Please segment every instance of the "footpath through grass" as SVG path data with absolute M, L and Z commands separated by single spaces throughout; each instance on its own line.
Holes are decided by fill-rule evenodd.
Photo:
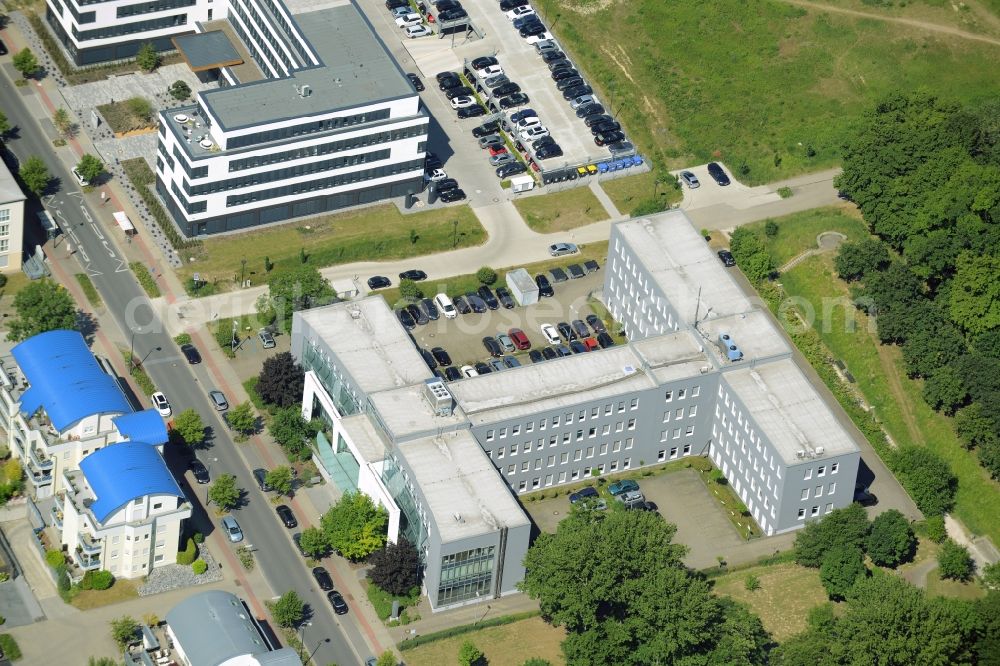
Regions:
M 246 260 L 246 278 L 256 284 L 266 282 L 269 272 L 279 271 L 302 263 L 303 252 L 309 265 L 320 267 L 360 261 L 383 261 L 400 259 L 482 244 L 486 239 L 486 233 L 469 206 L 449 207 L 404 215 L 391 203 L 236 234 L 202 239 L 198 245 L 181 251 L 185 266 L 177 271 L 184 282 L 188 283 L 195 272 L 218 290 L 234 289 L 243 271 L 242 260 Z M 204 289 L 192 295 L 206 295 Z
M 603 206 L 589 188 L 579 187 L 570 190 L 515 200 L 514 204 L 530 228 L 540 233 L 549 233 L 566 230 L 608 219 L 608 215 Z
M 922 399 L 922 380 L 908 379 L 898 347 L 879 347 L 874 322 L 852 306 L 848 286 L 837 277 L 833 264 L 834 252 L 810 257 L 779 277 L 786 296 L 794 298 L 797 309 L 816 331 L 834 358 L 842 360 L 857 382 L 856 387 L 874 409 L 874 414 L 895 443 L 924 445 L 948 461 L 959 482 L 954 513 L 973 534 L 986 534 L 996 543 L 1000 543 L 1000 484 L 990 479 L 973 454 L 963 448 L 954 432 L 952 419 L 933 411 Z M 824 226 L 844 232 L 851 238 L 859 238 L 867 232 L 860 221 L 834 208 L 809 211 L 779 219 L 779 234 L 773 239 L 765 239 L 762 222 L 748 227 L 759 232 L 773 258 L 791 257 L 814 245 L 814 237 Z
M 808 9 L 776 0 L 700 2 L 696 0 L 607 2 L 588 0 L 537 0 L 536 6 L 584 70 L 604 104 L 612 109 L 643 153 L 672 168 L 722 159 L 743 181 L 756 185 L 835 165 L 847 129 L 873 102 L 892 90 L 925 88 L 958 101 L 987 100 L 1000 92 L 1000 79 L 987 63 L 1000 61 L 1000 47 L 898 24 Z

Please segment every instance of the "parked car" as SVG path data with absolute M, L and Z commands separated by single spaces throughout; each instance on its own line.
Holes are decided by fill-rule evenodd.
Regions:
M 571 108 L 575 110 L 586 105 L 596 103 L 597 99 L 591 94 L 587 94 L 575 99 L 571 100 L 570 103 Z
M 468 292 L 465 297 L 473 311 L 477 313 L 484 313 L 488 311 L 488 306 L 484 300 L 479 295 L 474 292 Z
M 570 88 L 568 88 L 563 91 L 563 97 L 567 100 L 576 99 L 582 96 L 587 95 L 593 92 L 592 87 L 586 84 L 581 84 Z
M 576 109 L 576 115 L 581 118 L 596 114 L 602 114 L 606 112 L 603 106 L 595 101 L 586 103 L 574 108 Z
M 333 590 L 327 593 L 327 597 L 337 615 L 347 614 L 349 609 L 342 595 L 337 590 Z
M 499 308 L 499 301 L 487 285 L 481 285 L 477 292 L 480 298 L 482 298 L 486 303 L 490 310 L 495 310 Z
M 467 12 L 461 8 L 455 8 L 438 13 L 438 20 L 442 22 L 455 21 L 465 18 L 468 16 Z
M 417 12 L 411 12 L 410 13 L 400 16 L 395 19 L 395 23 L 399 28 L 403 28 L 420 25 L 423 19 Z
M 512 95 L 521 91 L 521 87 L 516 82 L 507 82 L 501 85 L 500 85 L 493 89 L 492 94 L 498 97 L 504 97 Z
M 509 11 L 505 12 L 505 14 L 510 21 L 529 15 L 535 14 L 534 9 L 527 5 L 517 7 Z
M 258 338 L 260 341 L 263 349 L 270 349 L 276 347 L 276 342 L 271 332 L 266 329 L 261 329 L 258 333 Z
M 479 375 L 473 366 L 469 365 L 464 365 L 460 370 L 464 378 L 471 378 Z
M 520 6 L 525 6 L 529 4 L 529 0 L 502 0 L 499 4 L 500 10 L 505 12 L 513 9 Z
M 496 175 L 501 179 L 524 173 L 527 171 L 526 167 L 522 164 L 518 162 L 502 165 L 496 169 Z
M 429 320 L 435 321 L 439 319 L 440 314 L 433 300 L 429 298 L 425 298 L 420 301 L 420 307 Z
M 252 474 L 258 485 L 259 489 L 263 492 L 267 492 L 271 491 L 271 487 L 266 482 L 267 473 L 265 469 L 261 468 L 257 468 L 252 471 Z
M 473 136 L 477 138 L 481 138 L 486 136 L 495 135 L 499 128 L 499 121 L 493 120 L 476 127 L 472 131 Z
M 197 349 L 191 344 L 183 344 L 180 348 L 188 363 L 193 365 L 201 363 L 201 356 Z
M 718 163 L 712 162 L 707 165 L 708 173 L 716 182 L 719 186 L 728 186 L 731 182 L 724 170 Z
M 614 346 L 614 342 L 610 335 L 605 331 L 601 331 L 597 336 L 597 340 L 600 345 L 602 349 L 605 348 L 609 348 Z
M 581 339 L 589 336 L 590 332 L 589 328 L 583 320 L 576 319 L 572 321 L 571 325 L 573 330 L 577 335 Z
M 489 374 L 492 371 L 489 365 L 483 362 L 478 362 L 474 364 L 474 368 L 479 375 Z
M 482 339 L 482 344 L 490 355 L 494 357 L 499 357 L 503 355 L 503 350 L 497 340 L 490 336 L 487 336 Z
M 616 121 L 610 120 L 612 121 L 603 121 L 594 125 L 590 128 L 593 136 L 599 133 L 607 133 L 621 130 L 621 125 Z
M 229 408 L 229 404 L 224 395 L 221 391 L 212 389 L 214 390 L 209 391 L 209 396 L 210 400 L 217 411 L 224 411 Z
M 560 79 L 556 79 L 556 84 L 557 90 L 562 91 L 582 85 L 585 83 L 582 77 L 574 74 Z
M 426 170 L 424 176 L 425 181 L 435 183 L 448 178 L 447 174 L 444 170 L 439 168 L 434 169 Z
M 497 167 L 516 162 L 514 155 L 504 150 L 505 151 L 494 153 L 489 159 L 490 166 Z
M 577 354 L 586 352 L 591 350 L 579 340 L 572 340 L 569 344 L 570 348 L 572 352 Z
M 427 324 L 429 320 L 424 312 L 420 308 L 413 304 L 405 306 L 407 311 L 417 324 L 422 326 Z
M 461 95 L 451 99 L 450 103 L 453 109 L 459 109 L 473 106 L 477 104 L 476 100 L 472 97 L 467 95 Z
M 442 202 L 449 203 L 465 199 L 466 195 L 462 189 L 452 189 L 441 194 L 440 198 Z
M 513 342 L 507 333 L 502 332 L 496 335 L 496 339 L 504 353 L 514 352 L 516 348 Z
M 515 307 L 515 302 L 509 291 L 504 287 L 496 287 L 496 295 L 502 306 L 506 309 L 511 309 Z
M 554 296 L 554 290 L 548 280 L 544 275 L 536 275 L 534 279 L 539 289 L 539 295 L 542 297 L 550 297 Z
M 612 117 L 604 113 L 597 113 L 586 116 L 583 118 L 584 122 L 587 127 L 592 127 L 606 121 L 613 121 Z
M 473 311 L 472 309 L 464 297 L 460 295 L 461 296 L 456 296 L 453 300 L 453 304 L 458 313 L 463 315 L 468 314 Z
M 586 316 L 585 320 L 595 333 L 596 334 L 606 331 L 606 327 L 600 318 L 595 314 L 591 314 Z
M 552 79 L 557 82 L 569 79 L 581 78 L 577 70 L 572 67 L 566 60 L 567 65 L 562 67 L 550 68 Z
M 562 344 L 554 346 L 555 351 L 559 357 L 568 357 L 574 355 L 570 348 Z
M 547 51 L 541 55 L 543 62 L 550 65 L 555 62 L 564 61 L 568 62 L 565 53 L 557 49 Z
M 189 466 L 197 483 L 202 485 L 210 483 L 210 476 L 208 471 L 204 464 L 195 456 L 190 462 Z
M 445 349 L 441 347 L 434 347 L 431 351 L 431 353 L 438 364 L 443 367 L 452 365 L 452 361 L 449 355 Z
M 548 249 L 551 256 L 556 257 L 577 253 L 578 249 L 576 245 L 572 243 L 557 243 L 550 245 Z
M 286 505 L 277 505 L 275 510 L 285 527 L 290 529 L 297 527 L 298 523 L 291 509 Z
M 466 119 L 480 117 L 486 115 L 486 110 L 480 105 L 476 104 L 476 105 L 465 107 L 458 109 L 457 114 L 458 119 Z
M 334 587 L 332 578 L 326 569 L 323 566 L 319 566 L 312 569 L 312 574 L 321 590 L 326 591 L 333 590 Z
M 402 280 L 406 279 L 414 281 L 421 281 L 426 279 L 427 275 L 423 270 L 412 269 L 399 273 L 399 279 Z
M 535 349 L 530 350 L 528 355 L 529 359 L 533 364 L 543 362 L 545 359 L 541 351 Z
M 473 59 L 470 64 L 472 68 L 477 71 L 483 70 L 491 66 L 495 66 L 499 65 L 499 60 L 493 56 L 483 56 Z
M 558 344 L 561 342 L 558 331 L 555 326 L 547 323 L 543 323 L 540 328 L 543 335 L 550 344 Z
M 576 339 L 576 334 L 570 324 L 566 322 L 560 322 L 556 326 L 560 334 L 564 340 L 568 342 Z
M 509 355 L 505 355 L 502 360 L 506 368 L 513 368 L 520 367 L 521 365 L 517 358 Z
M 736 265 L 735 258 L 729 250 L 724 249 L 718 251 L 717 254 L 719 258 L 726 267 L 732 267 Z
M 389 278 L 382 276 L 374 276 L 369 278 L 367 282 L 369 289 L 375 290 L 377 289 L 386 288 L 391 286 L 391 281 Z
M 700 182 L 696 176 L 691 172 L 686 170 L 680 172 L 680 179 L 691 189 L 695 189 L 700 187 Z
M 519 132 L 519 138 L 523 141 L 530 141 L 538 139 L 545 136 L 549 136 L 550 133 L 546 127 L 542 125 L 538 125 L 524 129 Z
M 617 496 L 627 492 L 638 492 L 640 489 L 638 483 L 631 479 L 624 479 L 612 483 L 607 487 L 612 496 Z
M 421 24 L 411 25 L 404 28 L 404 34 L 409 39 L 415 39 L 421 37 L 432 35 L 433 31 L 428 26 Z M 418 88 L 418 92 L 423 89 L 422 88 Z
M 418 350 L 424 361 L 430 370 L 436 369 L 438 365 L 436 360 L 432 354 L 427 350 L 423 348 L 419 348 Z
M 543 358 L 546 360 L 552 360 L 558 358 L 557 352 L 551 347 L 546 347 L 541 350 Z
M 398 319 L 406 330 L 412 330 L 416 325 L 416 321 L 405 307 L 396 311 Z
M 571 504 L 575 504 L 585 499 L 590 498 L 598 499 L 599 495 L 598 491 L 593 486 L 588 486 L 578 491 L 571 494 L 569 498 Z
M 449 381 L 455 381 L 461 379 L 461 375 L 458 369 L 453 366 L 449 366 L 445 368 L 445 378 Z
M 413 73 L 407 73 L 406 75 L 417 92 L 425 91 L 425 86 L 417 74 Z
M 154 408 L 156 408 L 160 415 L 164 417 L 170 417 L 172 412 L 170 403 L 162 392 L 154 392 L 151 396 L 151 401 Z
M 597 134 L 594 138 L 594 143 L 598 146 L 602 146 L 622 140 L 625 136 L 621 131 L 612 131 L 610 132 Z
M 522 351 L 530 349 L 531 345 L 530 341 L 522 329 L 516 328 L 510 328 L 507 333 L 510 339 L 514 344 L 517 349 Z
M 536 151 L 535 156 L 540 160 L 553 158 L 562 156 L 564 154 L 561 148 L 558 144 L 549 144 L 541 147 Z
M 516 107 L 530 102 L 529 95 L 519 92 L 503 98 L 499 102 L 499 107 L 504 110 Z
M 510 121 L 511 125 L 516 125 L 522 121 L 531 118 L 537 118 L 537 112 L 530 108 L 528 109 L 523 109 L 510 115 Z
M 479 138 L 478 142 L 481 149 L 486 149 L 496 147 L 505 147 L 505 140 L 499 134 L 491 134 Z
M 231 542 L 236 543 L 241 542 L 244 537 L 243 533 L 238 523 L 234 517 L 230 516 L 225 516 L 221 522 L 224 531 Z

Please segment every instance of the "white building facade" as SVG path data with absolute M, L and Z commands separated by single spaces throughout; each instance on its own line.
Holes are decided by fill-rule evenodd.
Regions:
M 12 273 L 21 270 L 23 246 L 24 206 L 26 198 L 6 164 L 0 160 L 0 273 Z

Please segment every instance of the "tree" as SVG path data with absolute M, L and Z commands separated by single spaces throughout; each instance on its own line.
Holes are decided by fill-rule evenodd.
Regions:
M 122 616 L 111 621 L 111 636 L 120 649 L 125 649 L 138 638 L 139 628 L 138 622 L 130 616 Z
M 237 485 L 237 480 L 235 476 L 230 474 L 223 474 L 216 479 L 209 488 L 208 495 L 208 499 L 216 504 L 221 511 L 228 511 L 234 508 L 239 504 L 242 494 L 242 490 Z
M 424 297 L 422 291 L 415 281 L 408 279 L 403 279 L 400 281 L 399 288 L 400 296 L 405 299 L 414 300 Z
M 939 572 L 941 577 L 961 581 L 968 581 L 975 569 L 975 564 L 967 548 L 958 544 L 950 538 L 943 543 L 938 555 Z
M 994 421 L 991 417 L 983 408 L 981 402 L 975 402 L 958 410 L 955 415 L 955 428 L 963 444 L 968 448 L 973 448 L 1000 442 L 1000 432 L 996 429 Z
M 96 157 L 90 154 L 84 154 L 79 161 L 77 165 L 77 170 L 84 179 L 93 183 L 99 178 L 104 171 L 104 165 L 102 161 Z
M 838 602 L 843 599 L 859 577 L 863 577 L 867 573 L 861 549 L 852 546 L 836 545 L 825 553 L 820 568 L 820 579 L 830 599 Z
M 980 666 L 1000 666 L 1000 593 L 994 587 L 985 597 L 975 601 L 975 609 L 981 622 L 978 638 L 974 646 L 974 652 L 976 656 L 976 663 Z
M 284 627 L 293 627 L 299 624 L 302 620 L 304 616 L 304 602 L 294 590 L 290 590 L 279 597 L 274 603 L 271 609 L 273 618 L 278 625 Z
M 238 434 L 238 439 L 245 439 L 247 435 L 254 433 L 257 430 L 258 418 L 252 404 L 248 400 L 237 405 L 228 411 L 226 415 L 226 419 L 231 428 Z
M 375 666 L 398 666 L 398 660 L 395 654 L 391 650 L 387 650 L 381 654 L 376 662 Z
M 926 379 L 922 393 L 924 399 L 930 407 L 949 415 L 954 414 L 957 408 L 964 404 L 968 399 L 968 392 L 963 378 L 953 366 L 947 365 L 934 370 Z
M 739 266 L 748 279 L 754 284 L 759 284 L 770 277 L 774 273 L 775 269 L 772 259 L 767 253 L 762 251 L 754 254 L 739 262 Z
M 957 325 L 971 333 L 980 333 L 997 330 L 1000 326 L 1000 254 L 995 255 L 965 252 L 959 256 L 955 267 L 956 271 L 951 285 L 949 302 L 951 319 Z
M 400 537 L 397 543 L 389 543 L 382 549 L 371 554 L 368 561 L 371 566 L 368 573 L 368 579 L 383 590 L 397 596 L 405 596 L 415 587 L 419 586 L 421 578 L 421 563 L 419 554 L 415 546 L 410 543 L 404 538 Z
M 304 371 L 295 361 L 290 352 L 283 352 L 265 359 L 256 387 L 257 392 L 266 404 L 285 408 L 301 404 L 304 384 Z
M 182 80 L 177 80 L 168 87 L 168 92 L 175 100 L 182 101 L 191 96 L 191 90 L 187 83 Z
M 981 581 L 984 587 L 989 590 L 1000 590 L 1000 562 L 988 564 L 983 567 L 981 574 Z
M 476 273 L 476 278 L 481 284 L 488 285 L 494 284 L 498 278 L 496 271 L 488 266 L 482 266 Z
M 330 549 L 329 541 L 323 530 L 317 527 L 308 527 L 301 532 L 299 545 L 302 551 L 309 557 L 317 559 L 325 555 Z
M 321 517 L 321 525 L 330 545 L 342 555 L 352 560 L 363 559 L 385 545 L 388 514 L 385 508 L 374 504 L 370 497 L 360 492 L 348 492 Z
M 39 64 L 37 58 L 29 48 L 26 47 L 13 56 L 12 61 L 14 67 L 22 76 L 26 80 L 36 73 L 39 68 Z
M 766 238 L 774 238 L 778 235 L 779 231 L 779 226 L 776 221 L 769 219 L 765 222 L 764 230 Z
M 289 407 L 275 411 L 268 423 L 268 431 L 285 451 L 290 459 L 306 459 L 310 455 L 311 449 L 310 441 L 316 434 L 316 430 L 311 423 L 304 420 L 298 407 Z
M 837 546 L 844 546 L 857 549 L 863 549 L 869 530 L 869 524 L 866 512 L 859 504 L 852 504 L 847 507 L 836 509 L 825 516 L 822 520 L 809 522 L 795 537 L 795 559 L 798 564 L 809 567 L 817 568 L 821 566 L 826 552 Z
M 0 110 L 0 141 L 10 131 L 11 127 L 10 123 L 8 119 L 4 113 Z
M 935 543 L 943 543 L 948 537 L 943 515 L 938 514 L 926 517 L 924 530 L 928 538 Z
M 460 666 L 483 666 L 485 663 L 484 653 L 476 647 L 470 640 L 465 640 L 460 648 L 458 655 L 458 661 Z
M 71 117 L 65 108 L 59 106 L 53 114 L 53 123 L 61 135 L 68 136 L 73 126 Z
M 916 539 L 913 531 L 906 518 L 898 510 L 892 509 L 878 515 L 873 521 L 866 542 L 866 551 L 876 565 L 881 566 L 895 567 L 913 557 L 916 546 Z
M 952 507 L 957 486 L 957 481 L 947 462 L 931 451 L 923 447 L 913 446 L 903 446 L 895 454 L 895 472 L 921 511 L 927 515 L 943 514 Z
M 156 69 L 160 63 L 160 57 L 153 44 L 147 42 L 141 46 L 136 55 L 136 63 L 143 71 L 149 73 Z
M 181 412 L 174 418 L 172 431 L 179 437 L 182 442 L 192 447 L 196 447 L 204 441 L 205 437 L 205 425 L 200 415 L 192 407 Z
M 31 282 L 15 295 L 14 301 L 15 317 L 7 322 L 8 339 L 12 341 L 21 341 L 41 333 L 53 330 L 66 329 L 73 330 L 78 328 L 76 305 L 68 291 L 60 285 L 47 278 L 43 278 Z
M 30 156 L 21 164 L 18 173 L 19 176 L 29 191 L 37 197 L 42 195 L 47 188 L 51 179 L 51 175 L 48 170 L 44 162 L 39 158 L 35 156 Z
M 267 472 L 264 483 L 280 495 L 290 495 L 292 490 L 293 482 L 293 476 L 291 467 L 285 465 L 276 468 Z
M 889 265 L 890 259 L 888 249 L 879 239 L 867 238 L 860 241 L 845 243 L 841 246 L 835 261 L 835 267 L 842 280 L 851 281 L 863 279 L 866 274 L 881 270 Z
M 270 300 L 278 321 L 281 321 L 286 331 L 290 331 L 292 316 L 294 312 L 333 302 L 336 295 L 330 284 L 314 266 L 303 264 L 271 275 L 268 283 Z

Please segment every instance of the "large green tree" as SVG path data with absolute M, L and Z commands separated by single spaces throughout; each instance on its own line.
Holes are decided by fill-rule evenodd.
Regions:
M 921 511 L 929 515 L 945 513 L 952 507 L 957 486 L 957 480 L 946 461 L 927 448 L 915 446 L 903 446 L 895 452 L 895 472 Z
M 830 599 L 836 601 L 843 600 L 855 582 L 867 572 L 863 559 L 863 553 L 860 548 L 838 544 L 833 547 L 825 553 L 820 568 L 820 579 Z
M 82 156 L 77 165 L 77 170 L 84 179 L 94 184 L 104 171 L 104 163 L 98 158 L 88 153 Z
M 836 509 L 817 521 L 811 521 L 797 533 L 795 541 L 795 559 L 800 565 L 816 568 L 821 566 L 826 553 L 839 545 L 863 550 L 870 526 L 864 508 L 858 504 L 852 504 L 847 507 Z
M 956 265 L 956 272 L 950 288 L 950 315 L 955 324 L 974 334 L 997 330 L 1000 326 L 1000 254 L 967 253 L 959 255 Z
M 939 572 L 941 577 L 962 581 L 968 580 L 972 575 L 975 569 L 975 564 L 968 550 L 951 539 L 946 539 L 942 545 L 938 555 Z
M 294 312 L 335 301 L 335 293 L 329 282 L 322 276 L 317 268 L 306 263 L 273 274 L 268 283 L 270 304 L 277 317 L 283 324 L 286 331 L 290 330 L 292 317 Z
M 11 126 L 9 121 L 6 115 L 0 110 L 0 140 L 2 140 L 7 133 L 11 130 Z
M 77 306 L 68 291 L 57 283 L 47 278 L 43 278 L 31 282 L 16 294 L 14 301 L 15 317 L 7 321 L 8 339 L 12 341 L 21 341 L 38 334 L 53 330 L 78 328 Z
M 239 503 L 242 496 L 242 489 L 238 488 L 236 476 L 229 474 L 223 474 L 214 481 L 207 492 L 208 499 L 217 505 L 221 511 L 228 511 L 236 507 Z
M 284 450 L 290 459 L 307 459 L 311 455 L 310 440 L 316 436 L 316 431 L 311 423 L 302 418 L 299 407 L 295 406 L 274 411 L 268 423 L 268 431 Z
M 173 433 L 184 443 L 192 447 L 197 447 L 204 441 L 206 427 L 200 415 L 192 407 L 181 412 L 173 419 L 172 428 Z
M 724 603 L 712 594 L 708 583 L 683 566 L 684 547 L 672 543 L 676 528 L 647 512 L 576 512 L 560 522 L 555 534 L 541 534 L 525 557 L 526 574 L 520 589 L 539 601 L 544 618 L 568 631 L 562 649 L 570 665 L 677 663 L 701 654 L 707 663 L 757 664 L 768 640 L 759 622 L 739 606 Z
M 880 270 L 889 265 L 890 257 L 887 248 L 880 240 L 872 238 L 868 238 L 857 241 L 845 243 L 841 247 L 835 260 L 835 266 L 840 277 L 846 281 L 861 280 L 866 274 Z
M 388 514 L 385 508 L 375 504 L 369 496 L 360 492 L 348 492 L 321 517 L 321 525 L 331 547 L 345 557 L 354 560 L 362 559 L 383 547 L 386 542 L 386 530 L 388 522 Z
M 29 48 L 25 47 L 13 56 L 12 61 L 14 68 L 21 74 L 24 79 L 28 79 L 38 71 L 39 65 L 37 58 Z
M 913 557 L 916 546 L 916 540 L 913 530 L 904 515 L 895 509 L 891 509 L 880 514 L 873 520 L 866 542 L 866 552 L 875 564 L 881 566 L 895 567 Z
M 29 191 L 37 197 L 42 195 L 48 187 L 51 180 L 51 174 L 43 161 L 38 156 L 30 156 L 21 163 L 18 173 L 21 179 Z
M 305 606 L 304 602 L 294 590 L 290 590 L 282 595 L 275 601 L 271 607 L 272 616 L 277 624 L 282 627 L 293 627 L 298 625 L 304 618 Z

